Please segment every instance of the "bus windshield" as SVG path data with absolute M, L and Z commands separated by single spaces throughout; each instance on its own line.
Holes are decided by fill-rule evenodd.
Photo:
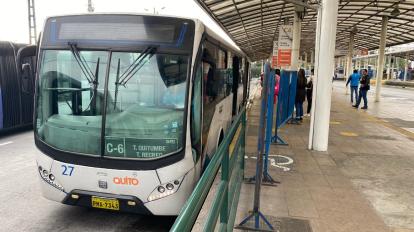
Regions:
M 101 51 L 87 51 L 83 50 L 76 53 L 69 50 L 45 50 L 42 55 L 38 90 L 36 122 L 36 133 L 43 142 L 59 150 L 90 155 L 103 156 L 110 158 L 155 159 L 174 153 L 181 149 L 183 145 L 183 131 L 186 88 L 186 82 L 189 59 L 187 55 L 179 55 L 158 53 L 155 49 L 146 49 L 140 52 L 115 52 Z

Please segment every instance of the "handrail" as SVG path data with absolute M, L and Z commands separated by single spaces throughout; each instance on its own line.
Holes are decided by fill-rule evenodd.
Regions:
M 220 231 L 232 231 L 237 207 L 234 207 L 238 202 L 243 175 L 244 165 L 244 154 L 246 122 L 246 109 L 244 108 L 234 121 L 227 134 L 221 143 L 197 184 L 193 192 L 182 209 L 170 231 L 173 232 L 180 232 L 191 231 L 197 219 L 199 213 L 209 192 L 220 167 L 221 167 L 221 180 L 219 184 L 206 220 L 205 221 L 203 231 L 213 231 L 220 215 Z M 233 151 L 229 155 L 229 147 L 232 142 L 235 142 Z M 235 133 L 237 132 L 241 124 L 241 129 L 239 133 Z

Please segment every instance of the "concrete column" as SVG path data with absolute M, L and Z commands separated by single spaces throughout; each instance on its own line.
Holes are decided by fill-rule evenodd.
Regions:
M 314 59 L 315 61 L 314 57 L 315 53 L 314 55 L 314 50 L 311 51 L 310 64 L 310 68 L 311 70 L 314 66 Z
M 355 35 L 352 31 L 350 34 L 350 38 L 348 52 L 347 59 L 346 74 L 346 78 L 347 78 L 353 73 L 352 66 L 353 49 L 354 45 L 354 37 Z
M 299 54 L 300 50 L 301 34 L 301 20 L 297 12 L 294 13 L 293 28 L 293 34 L 292 47 L 291 66 L 291 70 L 298 70 L 299 66 Z
M 377 68 L 376 77 L 376 84 L 375 101 L 378 102 L 380 101 L 380 97 L 381 87 L 382 83 L 381 83 L 383 75 L 384 60 L 384 56 L 386 43 L 387 27 L 388 23 L 388 17 L 383 15 L 382 20 L 382 27 L 381 32 L 379 49 L 378 54 L 378 59 L 377 64 L 378 64 Z
M 387 80 L 391 79 L 390 78 L 391 66 L 391 55 L 389 55 L 388 58 L 387 64 L 388 62 L 387 69 Z
M 261 73 L 264 73 L 264 60 L 262 60 L 261 63 Z
M 408 72 L 409 60 L 408 61 L 409 57 L 408 53 L 407 51 L 405 63 L 404 74 L 404 79 L 402 80 L 406 81 L 407 79 Z
M 336 39 L 337 20 L 338 10 L 338 0 L 322 0 L 321 6 L 318 10 L 315 50 L 315 76 L 313 94 L 311 118 L 309 136 L 309 144 L 308 148 L 319 151 L 326 151 L 328 147 L 329 130 L 330 120 L 331 97 L 332 93 L 332 68 L 334 64 L 334 59 Z
M 304 69 L 307 69 L 308 63 L 308 56 L 307 52 L 304 52 L 304 66 L 303 64 Z

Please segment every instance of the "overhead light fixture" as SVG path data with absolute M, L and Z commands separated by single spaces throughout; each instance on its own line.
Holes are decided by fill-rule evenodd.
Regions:
M 390 12 L 390 15 L 393 17 L 395 17 L 401 14 L 400 13 L 399 7 L 397 4 L 394 9 Z
M 358 32 L 358 28 L 355 26 L 351 29 L 351 33 L 356 34 Z

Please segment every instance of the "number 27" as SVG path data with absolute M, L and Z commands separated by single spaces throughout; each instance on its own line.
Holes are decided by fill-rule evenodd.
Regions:
M 74 166 L 66 165 L 61 165 L 62 169 L 63 167 L 62 175 L 68 176 L 72 176 L 73 170 L 74 170 Z

